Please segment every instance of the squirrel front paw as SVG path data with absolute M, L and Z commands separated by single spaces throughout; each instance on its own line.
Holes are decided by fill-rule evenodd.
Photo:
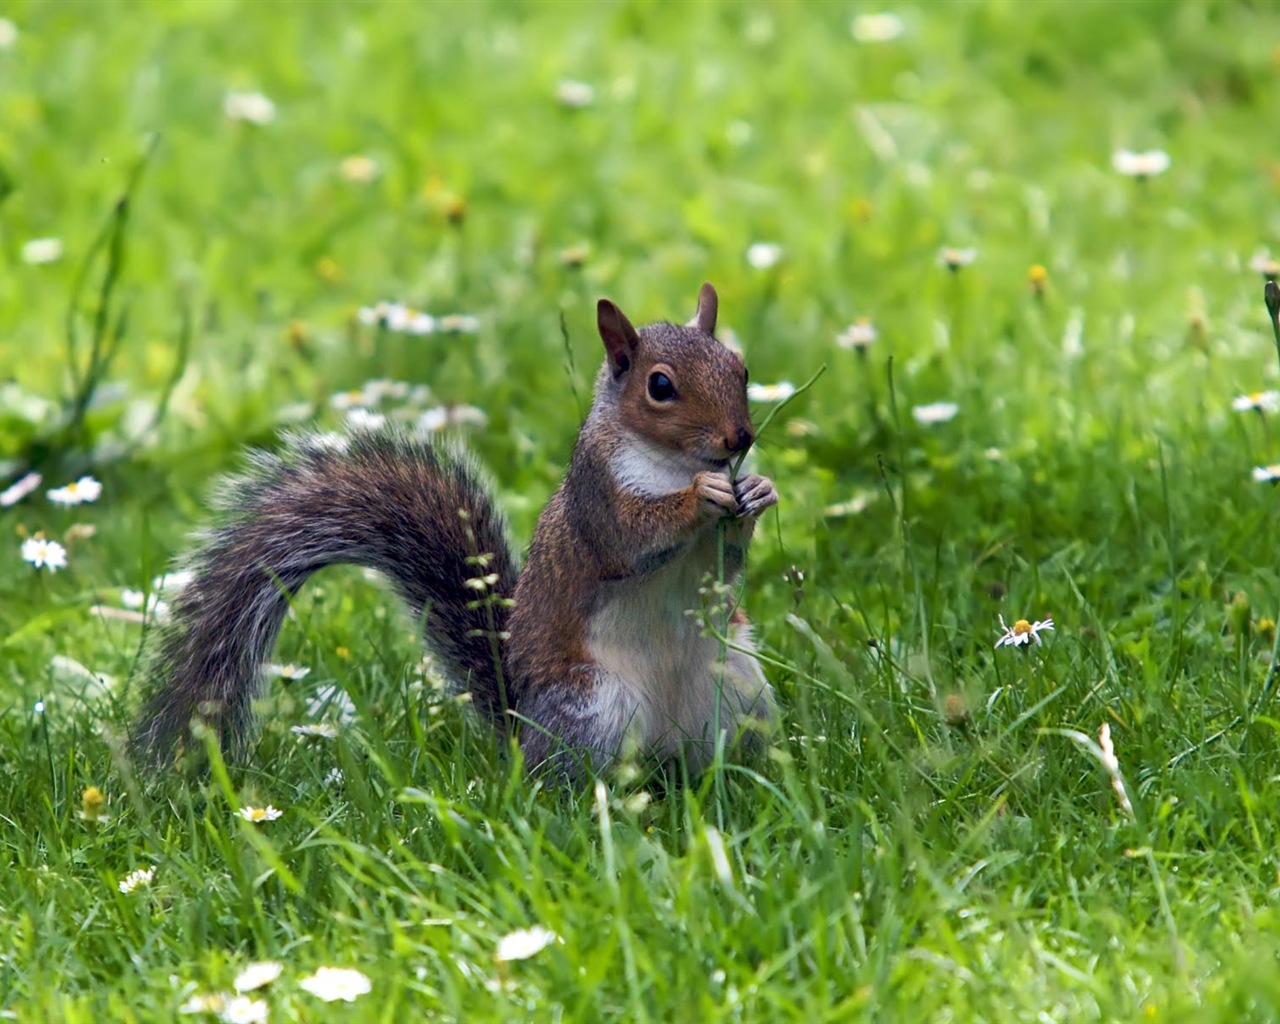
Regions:
M 741 517 L 756 517 L 777 503 L 779 498 L 773 483 L 769 478 L 753 474 L 735 481 L 734 488 L 738 514 Z
M 723 473 L 704 471 L 696 474 L 693 480 L 693 488 L 696 494 L 702 501 L 704 510 L 711 515 L 717 517 L 736 515 L 739 509 L 738 502 L 733 485 Z

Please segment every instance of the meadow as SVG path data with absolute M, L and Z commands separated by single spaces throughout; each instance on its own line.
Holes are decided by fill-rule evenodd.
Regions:
M 25 1021 L 293 1020 L 642 1021 L 1265 1021 L 1280 1018 L 1280 722 L 1274 695 L 1277 628 L 1277 354 L 1262 289 L 1280 247 L 1280 14 L 1248 2 L 693 3 L 17 2 L 0 11 L 0 880 L 0 1019 Z M 688 319 L 704 279 L 718 286 L 721 315 L 759 384 L 816 382 L 777 411 L 753 455 L 782 497 L 759 527 L 743 589 L 784 715 L 766 755 L 662 793 L 636 772 L 614 773 L 575 797 L 531 782 L 422 662 L 415 628 L 387 588 L 357 570 L 326 570 L 294 602 L 250 756 L 198 775 L 137 773 L 120 743 L 143 692 L 140 651 L 174 558 L 209 519 L 212 483 L 290 429 L 347 429 L 355 409 L 463 437 L 488 469 L 521 545 L 564 469 L 600 357 L 593 305 L 609 295 L 637 322 Z M 430 314 L 418 333 L 371 323 L 379 301 Z

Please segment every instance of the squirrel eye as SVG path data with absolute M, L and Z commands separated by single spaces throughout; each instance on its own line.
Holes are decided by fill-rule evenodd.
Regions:
M 661 372 L 653 372 L 648 379 L 648 394 L 654 400 L 660 402 L 667 402 L 673 400 L 676 396 L 675 386 L 667 375 Z

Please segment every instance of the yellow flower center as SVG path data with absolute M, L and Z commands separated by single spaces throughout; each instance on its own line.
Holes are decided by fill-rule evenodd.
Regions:
M 1012 632 L 1016 635 L 1024 635 L 1032 632 L 1032 626 L 1030 622 L 1024 619 L 1021 619 L 1016 621 L 1012 628 Z

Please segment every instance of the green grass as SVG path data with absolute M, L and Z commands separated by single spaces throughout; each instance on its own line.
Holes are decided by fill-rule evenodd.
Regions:
M 16 1020 L 169 1020 L 192 991 L 222 991 L 250 960 L 279 959 L 286 971 L 265 993 L 273 1020 L 1272 1020 L 1280 1016 L 1280 725 L 1268 674 L 1279 602 L 1276 492 L 1250 480 L 1250 467 L 1280 460 L 1272 420 L 1230 411 L 1233 395 L 1275 385 L 1275 352 L 1251 255 L 1280 243 L 1274 130 L 1280 110 L 1280 18 L 1263 3 L 931 3 L 897 7 L 907 31 L 890 44 L 853 42 L 854 5 L 174 3 L 17 3 L 5 11 L 21 31 L 0 72 L 0 359 L 0 487 L 36 460 L 51 487 L 90 471 L 106 485 L 97 503 L 61 511 L 39 494 L 0 513 L 0 1012 Z M 614 778 L 574 799 L 533 786 L 421 668 L 414 629 L 388 592 L 353 571 L 323 573 L 300 597 L 276 658 L 311 668 L 305 680 L 273 684 L 252 756 L 207 778 L 135 781 L 114 744 L 137 704 L 140 627 L 91 612 L 149 584 L 207 518 L 210 481 L 299 421 L 337 426 L 328 396 L 382 376 L 430 384 L 435 401 L 481 406 L 489 426 L 468 431 L 523 542 L 564 467 L 599 358 L 593 301 L 609 294 L 637 321 L 687 317 L 708 278 L 759 382 L 827 373 L 772 423 L 755 456 L 783 497 L 759 530 L 744 589 L 785 715 L 768 756 L 645 803 L 637 781 Z M 124 261 L 106 322 L 120 348 L 81 424 L 23 411 L 22 394 L 62 404 L 73 391 L 68 319 L 85 367 L 108 258 L 94 247 L 152 132 L 160 136 L 129 203 Z M 481 317 L 478 333 L 410 339 L 356 327 L 355 309 L 382 298 Z M 335 740 L 300 740 L 309 700 L 328 684 L 345 688 L 358 710 Z M 374 989 L 351 1007 L 320 1002 L 297 985 L 319 965 L 359 967 Z M 20 561 L 21 537 L 93 525 L 55 576 Z M 1135 816 L 1123 815 L 1099 758 L 1065 732 L 1092 737 L 1108 722 Z M 1055 619 L 1041 648 L 993 650 L 998 616 Z M 538 924 L 562 938 L 526 962 L 496 963 L 499 937 Z M 261 89 L 279 109 L 260 129 L 223 118 L 225 92 Z M 1167 149 L 1169 172 L 1137 182 L 1110 168 L 1116 147 Z M 860 315 L 880 330 L 865 358 L 832 343 Z M 21 245 L 50 235 L 65 243 L 61 262 L 26 265 Z M 577 111 L 555 102 L 561 79 L 592 83 L 595 103 Z M 921 427 L 910 408 L 942 399 L 960 404 L 953 422 Z M 381 176 L 358 186 L 337 169 L 351 153 L 375 157 Z M 109 818 L 92 826 L 78 815 L 86 786 L 104 790 Z M 976 246 L 978 260 L 953 275 L 938 262 L 942 246 Z M 784 247 L 776 268 L 754 270 L 744 254 L 758 240 Z M 281 819 L 249 826 L 234 808 L 272 803 Z M 145 865 L 155 880 L 125 896 L 115 883 Z M 55 655 L 114 678 L 90 687 Z M 1043 300 L 1027 287 L 1031 264 L 1048 268 Z M 823 514 L 856 498 L 861 512 Z

